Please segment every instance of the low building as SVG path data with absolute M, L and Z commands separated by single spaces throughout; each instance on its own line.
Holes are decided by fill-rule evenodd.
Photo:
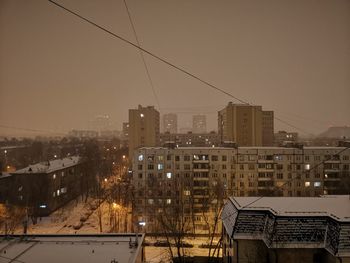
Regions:
M 186 133 L 169 133 L 165 132 L 167 133 L 161 133 L 160 136 L 160 144 L 163 145 L 167 143 L 168 142 L 172 142 L 179 147 L 206 147 L 219 146 L 220 144 L 220 140 L 218 135 L 216 132 L 204 133 L 194 133 L 190 132 Z
M 77 156 L 73 156 L 67 158 L 51 160 L 46 162 L 34 164 L 11 173 L 11 184 L 9 185 L 10 191 L 9 202 L 16 205 L 25 206 L 30 209 L 30 214 L 38 216 L 45 216 L 79 195 L 81 193 L 84 186 L 85 174 L 82 165 L 81 158 Z
M 91 235 L 26 235 L 24 236 L 20 235 L 0 236 L 0 262 L 15 262 L 38 263 L 43 263 L 82 262 L 87 263 L 91 262 L 126 263 L 140 263 L 145 262 L 145 258 L 144 249 L 142 245 L 144 239 L 144 235 L 138 234 L 103 234 Z
M 274 143 L 276 146 L 280 146 L 285 145 L 289 143 L 293 143 L 298 142 L 298 133 L 294 132 L 278 131 L 278 132 L 274 134 Z
M 281 262 L 287 263 L 294 262 L 350 263 L 350 196 L 325 196 L 315 198 L 279 197 L 231 197 L 225 205 L 222 212 L 223 232 L 223 259 L 225 263 L 248 262 L 270 263 Z

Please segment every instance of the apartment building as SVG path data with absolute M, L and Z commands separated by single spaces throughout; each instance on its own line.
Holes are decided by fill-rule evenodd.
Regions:
M 9 188 L 9 195 L 7 201 L 11 204 L 29 207 L 29 214 L 37 216 L 46 216 L 69 201 L 76 197 L 84 191 L 86 184 L 92 184 L 86 180 L 92 179 L 87 177 L 80 157 L 76 156 L 66 158 L 51 160 L 50 161 L 34 164 L 11 173 L 8 179 L 10 183 L 7 187 Z
M 220 142 L 218 134 L 216 132 L 204 133 L 199 133 L 201 134 L 189 132 L 184 134 L 180 133 L 173 134 L 169 133 L 161 133 L 160 136 L 160 145 L 163 145 L 168 142 L 174 142 L 176 146 L 183 147 L 203 147 L 208 146 L 206 147 L 219 146 Z
M 192 132 L 195 133 L 205 133 L 207 132 L 206 123 L 206 115 L 194 115 L 192 121 Z
M 160 115 L 158 111 L 152 106 L 142 107 L 140 104 L 137 109 L 129 109 L 129 156 L 132 156 L 134 150 L 140 147 L 153 147 L 159 145 L 160 123 Z
M 245 104 L 233 104 L 231 101 L 226 107 L 218 112 L 218 131 L 221 141 L 221 142 L 228 141 L 232 141 L 236 143 L 240 146 L 272 146 L 273 142 L 274 121 L 274 116 L 273 111 L 263 111 L 261 106 L 256 106 Z
M 293 197 L 289 198 L 283 197 L 266 197 L 262 198 L 252 197 L 230 197 L 224 206 L 222 214 L 223 232 L 223 262 L 227 263 L 250 262 L 272 263 L 279 262 L 291 263 L 296 262 L 322 262 L 327 263 L 350 262 L 350 195 L 331 196 L 317 197 Z
M 162 118 L 163 120 L 162 125 L 163 123 L 163 132 L 165 133 L 176 134 L 177 132 L 177 115 L 173 113 L 167 113 L 169 114 L 164 114 Z
M 208 231 L 208 222 L 215 218 L 216 204 L 220 205 L 227 196 L 317 196 L 325 194 L 340 194 L 349 190 L 350 186 L 345 183 L 349 180 L 350 150 L 344 147 L 311 147 L 297 148 L 275 147 L 240 147 L 236 148 L 214 147 L 181 147 L 172 149 L 160 147 L 139 148 L 134 152 L 133 163 L 133 181 L 135 192 L 134 216 L 138 216 L 138 220 L 147 222 L 147 232 L 157 231 L 159 215 L 164 215 L 164 211 L 174 205 L 181 205 L 183 209 L 185 218 L 192 220 L 196 233 Z
M 274 144 L 274 111 L 262 111 L 262 146 L 273 146 Z

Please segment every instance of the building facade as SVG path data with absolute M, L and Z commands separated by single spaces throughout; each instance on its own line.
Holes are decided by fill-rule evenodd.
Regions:
M 274 121 L 273 120 L 274 116 L 273 111 L 263 111 L 261 106 L 256 106 L 245 104 L 234 104 L 230 102 L 226 107 L 218 112 L 218 131 L 221 141 L 232 141 L 236 143 L 240 146 L 272 146 L 273 140 Z
M 206 147 L 219 146 L 220 142 L 218 134 L 215 132 L 197 134 L 190 132 L 183 134 L 179 133 L 177 134 L 165 133 L 161 133 L 160 136 L 160 145 L 163 145 L 168 142 L 172 142 L 179 147 Z
M 293 143 L 298 142 L 298 133 L 294 132 L 278 131 L 278 132 L 274 134 L 274 145 L 279 146 L 284 145 L 288 143 Z
M 135 150 L 133 158 L 133 181 L 135 192 L 135 215 L 140 219 L 147 221 L 148 232 L 157 231 L 157 217 L 162 214 L 167 205 L 176 204 L 183 204 L 185 215 L 189 220 L 194 220 L 193 225 L 197 233 L 208 231 L 208 217 L 214 216 L 217 208 L 214 204 L 220 203 L 228 196 L 317 196 L 325 194 L 338 194 L 347 193 L 350 188 L 349 182 L 350 150 L 344 147 L 314 147 L 294 148 L 272 147 L 240 147 L 236 148 L 214 147 L 182 147 L 173 149 L 152 147 Z
M 207 132 L 206 123 L 206 115 L 194 115 L 193 118 L 192 132 L 195 133 L 205 133 Z
M 262 111 L 262 146 L 273 146 L 274 144 L 274 112 L 272 111 Z
M 22 206 L 28 207 L 31 215 L 38 216 L 46 216 L 69 201 L 81 194 L 84 188 L 85 173 L 80 157 L 73 156 L 68 158 L 53 160 L 28 166 L 28 167 L 18 170 L 12 173 L 10 179 L 12 184 L 8 185 L 10 192 L 9 197 L 7 201 L 12 204 Z
M 224 206 L 222 214 L 223 230 L 223 262 L 227 263 L 250 262 L 272 263 L 279 262 L 293 263 L 298 262 L 333 263 L 341 263 L 350 262 L 350 196 L 328 196 L 308 198 L 298 197 L 266 197 L 262 198 L 254 197 L 231 197 Z
M 140 147 L 153 147 L 159 145 L 160 125 L 160 116 L 158 111 L 152 106 L 142 107 L 140 104 L 137 109 L 130 109 L 129 112 L 129 156 L 132 156 L 134 150 Z
M 165 133 L 176 134 L 177 132 L 177 115 L 173 113 L 163 114 L 163 123 L 162 121 L 163 128 L 163 132 Z

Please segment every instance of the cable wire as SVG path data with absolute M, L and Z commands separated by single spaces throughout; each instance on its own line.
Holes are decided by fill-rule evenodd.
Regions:
M 138 44 L 136 44 L 113 32 L 109 30 L 102 26 L 101 26 L 87 18 L 86 18 L 81 15 L 62 5 L 52 0 L 47 1 L 51 3 L 73 15 L 81 19 L 103 31 L 124 42 L 136 48 L 142 52 L 147 54 L 152 57 L 177 70 L 192 78 L 221 93 L 226 95 L 231 98 L 245 105 L 253 105 L 248 102 L 226 91 L 207 81 L 179 66 L 178 66 L 164 58 L 161 57 L 150 51 L 145 49 Z M 292 128 L 296 128 L 297 127 L 285 121 L 280 121 L 282 120 L 278 118 L 274 118 L 277 120 Z M 307 134 L 312 135 L 311 133 L 303 131 L 302 129 L 298 128 L 298 130 L 302 131 Z
M 150 74 L 149 69 L 144 57 L 143 52 L 140 48 L 139 50 L 140 55 L 142 59 L 142 60 L 146 73 L 148 79 L 153 93 L 155 99 L 159 110 L 161 109 L 158 97 L 156 93 L 153 81 Z M 138 46 L 141 47 L 134 24 L 132 18 L 131 14 L 128 7 L 126 0 L 123 0 L 125 6 L 129 19 L 134 35 Z

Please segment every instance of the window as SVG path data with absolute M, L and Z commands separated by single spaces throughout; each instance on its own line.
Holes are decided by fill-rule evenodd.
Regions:
M 164 157 L 161 155 L 158 156 L 158 161 L 163 161 Z
M 281 155 L 275 155 L 275 160 L 280 161 L 284 160 L 283 159 Z
M 305 182 L 305 187 L 309 187 L 310 186 L 310 182 L 308 181 Z
M 305 170 L 310 170 L 310 164 L 305 164 Z
M 226 164 L 223 164 L 222 167 L 223 170 L 226 170 Z
M 189 196 L 190 195 L 190 191 L 188 190 L 184 190 L 184 194 L 185 196 Z
M 148 203 L 151 205 L 155 204 L 154 203 L 154 200 L 152 199 L 148 199 Z
M 218 156 L 216 155 L 212 155 L 211 158 L 212 161 L 218 161 Z
M 167 161 L 171 161 L 171 155 L 167 155 Z
M 148 164 L 148 170 L 153 170 L 154 169 L 154 165 L 152 164 Z
M 255 169 L 255 165 L 253 164 L 249 164 L 248 167 L 249 170 L 254 170 Z
M 227 156 L 225 155 L 222 156 L 222 161 L 227 161 Z
M 283 173 L 277 173 L 277 179 L 283 179 Z
M 141 153 L 138 157 L 138 161 L 143 161 L 144 157 Z
M 175 156 L 175 161 L 180 161 L 180 156 Z
M 190 156 L 189 155 L 185 155 L 184 157 L 184 161 L 190 161 Z
M 53 174 L 52 178 L 53 177 L 54 180 L 56 178 L 56 174 Z
M 138 166 L 138 170 L 142 170 L 142 164 L 139 164 Z
M 163 164 L 158 164 L 157 167 L 158 170 L 163 170 Z
M 189 164 L 184 164 L 184 170 L 190 170 L 191 169 L 191 165 Z
M 142 179 L 143 174 L 141 173 L 139 173 L 138 176 L 139 179 Z
M 166 175 L 168 179 L 171 179 L 172 177 L 172 173 L 171 172 L 167 172 Z
M 283 169 L 283 165 L 281 164 L 277 164 L 276 167 L 277 170 L 282 170 Z
M 255 161 L 255 156 L 253 155 L 249 155 L 248 158 L 249 161 Z
M 166 202 L 166 204 L 171 204 L 171 199 L 167 199 Z
M 314 187 L 320 187 L 321 186 L 321 182 L 314 182 Z

